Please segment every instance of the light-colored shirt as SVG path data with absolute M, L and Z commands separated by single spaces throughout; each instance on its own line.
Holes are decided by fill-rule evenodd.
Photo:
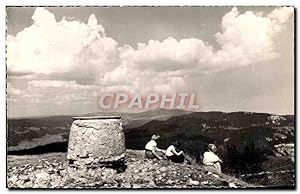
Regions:
M 214 163 L 219 161 L 220 159 L 215 153 L 208 151 L 204 153 L 203 164 L 206 165 L 214 165 Z
M 172 145 L 171 145 L 167 148 L 166 152 L 166 156 L 168 156 L 169 157 L 174 155 L 173 151 L 175 150 L 176 153 L 175 147 Z
M 153 147 L 157 147 L 157 144 L 155 140 L 151 140 L 146 144 L 145 149 L 148 150 L 152 151 Z

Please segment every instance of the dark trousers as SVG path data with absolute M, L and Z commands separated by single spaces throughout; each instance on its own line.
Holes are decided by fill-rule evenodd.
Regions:
M 175 163 L 183 163 L 184 161 L 184 155 L 180 155 L 178 156 L 174 154 L 175 155 L 169 156 L 167 156 L 167 159 Z
M 156 158 L 152 152 L 153 151 L 147 150 L 145 150 L 145 154 L 146 158 L 151 159 L 152 159 Z

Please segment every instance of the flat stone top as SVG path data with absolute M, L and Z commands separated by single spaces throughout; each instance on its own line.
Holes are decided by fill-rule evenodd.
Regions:
M 83 116 L 79 117 L 72 117 L 74 121 L 75 120 L 90 120 L 105 119 L 121 119 L 121 116 Z

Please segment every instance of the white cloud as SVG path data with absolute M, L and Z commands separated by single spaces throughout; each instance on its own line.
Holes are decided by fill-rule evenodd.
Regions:
M 33 24 L 20 32 L 15 36 L 7 35 L 7 63 L 8 71 L 17 74 L 26 76 L 31 79 L 45 77 L 50 80 L 35 80 L 29 81 L 28 89 L 33 90 L 37 93 L 43 90 L 45 95 L 54 90 L 63 89 L 72 94 L 66 97 L 60 97 L 63 101 L 78 99 L 85 95 L 78 92 L 88 90 L 90 96 L 92 90 L 101 92 L 108 91 L 149 92 L 176 92 L 185 91 L 190 84 L 186 82 L 188 77 L 195 76 L 200 73 L 210 73 L 230 68 L 240 67 L 259 64 L 265 61 L 273 59 L 278 56 L 274 39 L 282 30 L 293 14 L 293 8 L 283 7 L 275 9 L 267 15 L 263 13 L 256 13 L 249 11 L 241 14 L 235 7 L 223 17 L 221 23 L 221 31 L 215 34 L 216 41 L 219 45 L 219 50 L 201 39 L 191 38 L 177 40 L 171 37 L 162 41 L 150 40 L 146 43 L 139 43 L 136 50 L 129 45 L 121 46 L 113 39 L 106 36 L 104 27 L 99 24 L 94 14 L 90 16 L 87 24 L 75 20 L 71 21 L 65 18 L 60 21 L 56 21 L 55 16 L 44 8 L 37 8 L 32 16 Z M 21 92 L 17 90 L 10 90 L 9 93 L 16 94 Z M 59 74 L 60 79 L 66 79 L 60 81 L 56 80 Z M 77 97 L 73 96 L 74 91 L 78 93 Z M 30 71 L 33 75 L 27 75 Z
M 14 88 L 10 82 L 7 87 L 8 93 L 8 107 L 14 106 L 17 102 L 23 106 L 32 106 L 37 104 L 46 106 L 65 105 L 71 105 L 75 103 L 84 104 L 91 104 L 96 108 L 100 90 L 99 86 L 89 85 L 82 85 L 78 84 L 74 81 L 68 81 L 46 80 L 33 80 L 28 82 L 28 88 L 24 89 Z
M 234 8 L 222 18 L 222 32 L 216 33 L 215 36 L 217 41 L 222 48 L 216 52 L 211 61 L 215 64 L 224 64 L 228 67 L 245 66 L 252 64 L 255 64 L 272 59 L 278 55 L 274 41 L 275 36 L 280 32 L 289 18 L 293 13 L 293 8 L 283 7 L 275 10 L 265 17 L 260 14 L 256 14 L 250 11 L 245 12 L 244 14 L 240 14 L 236 8 Z M 280 25 L 277 24 L 280 20 Z
M 7 89 L 8 97 L 10 98 L 23 95 L 25 92 L 25 91 L 14 87 L 11 83 L 7 83 Z
M 143 68 L 152 69 L 158 71 L 168 71 L 172 70 L 193 68 L 196 65 L 203 64 L 208 61 L 213 54 L 213 47 L 205 43 L 201 40 L 193 38 L 187 39 L 183 39 L 178 41 L 171 37 L 169 37 L 161 42 L 159 41 L 149 40 L 148 44 L 140 43 L 136 51 L 132 53 L 131 57 L 136 68 L 145 69 Z
M 293 13 L 293 8 L 284 7 L 276 9 L 266 16 L 261 13 L 256 14 L 250 11 L 240 14 L 235 7 L 222 18 L 221 31 L 215 34 L 216 40 L 220 47 L 218 50 L 204 41 L 193 38 L 178 40 L 170 37 L 162 41 L 150 40 L 147 44 L 143 43 L 139 43 L 136 50 L 127 45 L 120 48 L 120 66 L 105 75 L 103 80 L 107 84 L 125 83 L 127 84 L 129 80 L 133 82 L 137 80 L 140 82 L 144 80 L 152 84 L 153 88 L 161 88 L 165 85 L 170 84 L 166 76 L 155 85 L 148 80 L 155 78 L 160 75 L 168 75 L 174 73 L 181 77 L 184 84 L 186 76 L 197 76 L 202 73 L 208 73 L 217 71 L 221 71 L 225 69 L 254 65 L 273 59 L 279 55 L 276 47 L 274 38 L 281 32 L 284 27 L 284 23 L 286 23 Z M 147 76 L 146 71 L 153 74 Z M 143 86 L 144 90 L 148 87 Z
M 283 24 L 292 16 L 294 12 L 294 8 L 292 7 L 279 7 L 281 8 L 277 8 L 272 11 L 267 17 L 271 19 L 272 19 L 273 22 L 279 24 Z
M 30 90 L 35 88 L 48 89 L 54 88 L 65 89 L 72 89 L 76 90 L 87 89 L 93 89 L 97 88 L 97 86 L 91 85 L 82 85 L 78 84 L 74 81 L 66 81 L 48 80 L 31 80 L 33 81 L 29 81 L 28 85 L 28 89 Z
M 44 8 L 37 8 L 32 17 L 33 23 L 30 27 L 26 28 L 15 36 L 8 35 L 7 42 L 7 62 L 8 70 L 12 72 L 27 72 L 47 74 L 65 73 L 69 73 L 68 75 L 74 76 L 74 80 L 95 80 L 95 78 L 86 76 L 94 76 L 98 73 L 104 72 L 114 67 L 118 57 L 117 42 L 112 39 L 105 36 L 104 29 L 101 25 L 98 25 L 95 15 L 91 15 L 87 24 L 76 21 L 68 21 L 65 18 L 58 22 L 55 20 L 55 16 Z

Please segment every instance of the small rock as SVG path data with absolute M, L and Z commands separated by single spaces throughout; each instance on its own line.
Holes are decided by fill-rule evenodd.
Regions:
M 13 184 L 17 184 L 16 183 L 18 179 L 18 177 L 17 176 L 14 176 L 10 177 L 8 181 L 9 181 Z
M 88 175 L 93 177 L 94 175 L 95 177 L 95 171 L 91 169 L 89 169 L 87 173 L 88 173 Z
M 16 181 L 16 185 L 21 186 L 24 184 L 24 181 L 20 179 Z
M 176 181 L 170 180 L 169 180 L 165 183 L 168 184 L 172 184 Z
M 35 177 L 34 173 L 30 173 L 28 177 L 29 177 L 30 181 L 34 182 L 36 179 L 36 175 Z
M 133 188 L 137 189 L 142 187 L 141 186 L 140 184 L 133 184 L 132 187 Z
M 37 179 L 36 181 L 45 181 L 49 179 L 50 177 L 50 176 L 47 172 L 43 171 L 41 171 L 41 172 L 35 175 Z
M 154 181 L 153 180 L 149 180 L 148 186 L 151 188 L 157 187 L 156 186 L 156 185 Z
M 230 182 L 229 184 L 229 188 L 239 188 L 234 184 L 236 183 Z
M 66 175 L 67 174 L 67 170 L 65 169 L 60 171 L 59 171 L 61 175 Z
M 24 185 L 25 188 L 32 188 L 33 184 L 31 181 L 27 181 L 29 182 L 25 182 Z
M 52 181 L 51 184 L 53 188 L 58 188 L 60 186 L 61 182 L 58 180 L 54 180 L 56 181 Z
M 209 184 L 209 181 L 202 181 L 201 183 L 202 185 L 206 185 Z
M 188 184 L 193 185 L 199 185 L 201 183 L 199 181 L 190 179 L 189 180 Z
M 131 188 L 131 184 L 129 183 L 123 183 L 122 182 L 121 187 L 126 188 Z
M 20 175 L 19 178 L 23 180 L 25 181 L 23 182 L 27 182 L 31 180 L 30 179 L 28 175 Z
M 143 174 L 144 173 L 148 171 L 148 168 L 143 168 L 145 169 L 142 169 Z

